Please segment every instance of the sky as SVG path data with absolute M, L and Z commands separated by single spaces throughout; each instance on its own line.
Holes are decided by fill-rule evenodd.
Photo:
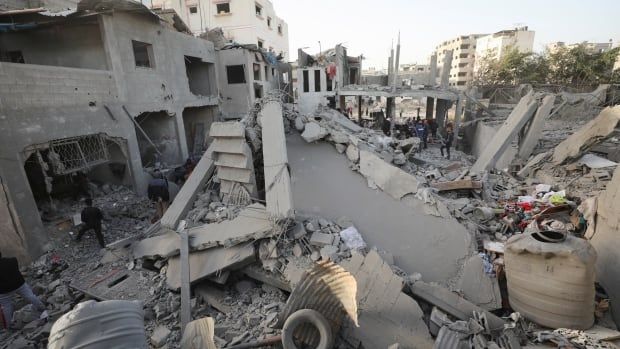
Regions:
M 323 50 L 342 42 L 347 48 L 350 56 L 364 55 L 363 69 L 374 67 L 378 69 L 386 67 L 392 39 L 396 42 L 399 29 L 401 34 L 401 53 L 400 64 L 411 63 L 428 64 L 428 58 L 437 45 L 444 41 L 461 35 L 477 33 L 490 33 L 525 25 L 535 32 L 534 51 L 541 52 L 547 43 L 562 41 L 569 43 L 586 41 L 595 42 L 608 42 L 611 38 L 615 44 L 620 42 L 620 0 L 511 0 L 461 0 L 457 1 L 433 0 L 381 0 L 377 1 L 363 0 L 272 0 L 276 14 L 288 23 L 289 28 L 290 60 L 296 60 L 298 48 L 308 47 L 305 51 L 313 54 L 319 51 L 319 40 Z

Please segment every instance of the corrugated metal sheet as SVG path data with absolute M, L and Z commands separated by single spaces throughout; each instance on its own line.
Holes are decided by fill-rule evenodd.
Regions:
M 288 317 L 299 309 L 312 309 L 319 312 L 329 320 L 334 330 L 338 330 L 345 314 L 349 317 L 356 326 L 358 325 L 356 296 L 357 288 L 357 283 L 354 277 L 342 267 L 330 261 L 318 262 L 311 270 L 305 272 L 300 281 L 291 294 L 287 303 L 280 314 L 277 327 L 281 328 Z M 309 326 L 305 326 L 296 333 L 297 337 L 310 344 L 315 340 L 315 329 Z
M 466 323 L 461 321 L 459 322 L 444 326 L 441 328 L 437 336 L 433 349 L 471 349 L 472 347 L 469 341 L 470 333 Z

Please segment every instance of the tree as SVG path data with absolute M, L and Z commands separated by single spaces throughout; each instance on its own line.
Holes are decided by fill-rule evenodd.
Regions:
M 502 84 L 508 84 L 512 85 L 524 83 L 545 83 L 548 75 L 549 69 L 548 63 L 544 56 L 529 52 L 524 53 L 513 47 L 509 47 L 506 52 L 499 60 L 490 55 L 480 58 L 478 65 L 479 67 L 475 79 L 477 84 L 487 85 Z

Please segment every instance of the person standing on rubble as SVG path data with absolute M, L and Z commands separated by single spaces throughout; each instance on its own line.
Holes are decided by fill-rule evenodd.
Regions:
M 443 141 L 443 143 L 440 148 L 441 155 L 444 156 L 444 151 L 442 150 L 446 149 L 447 154 L 447 158 L 449 161 L 450 157 L 450 149 L 452 145 L 454 137 L 452 127 L 452 125 L 448 125 L 446 128 L 446 137 Z
M 84 208 L 81 213 L 81 219 L 84 224 L 82 228 L 79 231 L 77 236 L 75 240 L 80 241 L 83 235 L 88 231 L 92 229 L 95 233 L 99 244 L 101 248 L 105 248 L 105 244 L 104 239 L 102 232 L 102 224 L 103 214 L 99 208 L 93 207 L 93 203 L 91 198 L 87 198 L 85 201 L 87 207 Z
M 425 121 L 418 121 L 416 125 L 416 131 L 417 137 L 421 139 L 423 145 L 423 149 L 427 149 L 428 129 L 427 125 L 426 125 Z
M 169 199 L 169 195 L 168 182 L 160 171 L 156 170 L 154 174 L 153 173 L 154 178 L 149 182 L 148 189 L 148 195 L 149 199 L 155 203 L 156 211 L 156 219 L 161 219 L 168 207 Z
M 0 305 L 2 312 L 2 321 L 0 321 L 1 326 L 8 329 L 12 325 L 14 307 L 13 300 L 15 294 L 19 294 L 22 298 L 31 304 L 37 311 L 41 312 L 40 319 L 47 319 L 48 315 L 45 306 L 37 296 L 33 292 L 31 288 L 26 282 L 19 269 L 17 258 L 3 258 L 0 251 Z

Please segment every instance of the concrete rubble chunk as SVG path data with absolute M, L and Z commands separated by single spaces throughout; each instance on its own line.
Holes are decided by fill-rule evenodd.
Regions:
M 316 246 L 321 246 L 332 245 L 334 241 L 334 235 L 332 234 L 328 234 L 320 232 L 317 231 L 312 234 L 310 240 L 310 244 Z
M 247 206 L 244 210 L 242 210 L 236 218 L 218 223 L 208 224 L 188 229 L 188 233 L 190 240 L 190 247 L 194 250 L 202 250 L 217 246 L 232 246 L 248 240 L 255 240 L 265 238 L 271 236 L 272 226 L 268 219 L 268 215 L 263 205 L 258 203 Z
M 447 289 L 440 286 L 434 285 L 422 281 L 418 281 L 410 285 L 410 289 L 415 296 L 428 302 L 447 313 L 461 320 L 467 320 L 473 318 L 473 312 L 484 313 L 488 321 L 490 328 L 502 328 L 507 323 L 502 319 L 472 303 Z
M 599 115 L 573 134 L 560 143 L 553 151 L 552 162 L 555 166 L 561 164 L 570 159 L 574 159 L 580 156 L 584 150 L 610 135 L 616 128 L 620 119 L 620 106 L 604 108 Z
M 216 138 L 212 143 L 211 148 L 212 152 L 221 153 L 228 153 L 239 154 L 243 153 L 247 144 L 244 138 Z
M 161 219 L 161 226 L 171 229 L 176 229 L 179 222 L 182 216 L 186 215 L 194 201 L 199 190 L 213 174 L 215 167 L 212 157 L 213 147 L 211 145 L 203 155 L 187 180 L 181 188 Z
M 419 184 L 418 180 L 413 176 L 402 170 L 387 163 L 374 153 L 364 150 L 360 150 L 360 173 L 375 184 L 382 190 L 395 199 L 399 200 L 404 196 L 408 194 L 417 192 Z
M 537 100 L 531 91 L 520 100 L 501 127 L 497 131 L 482 152 L 470 170 L 471 173 L 479 173 L 493 168 L 498 160 L 504 153 L 521 129 L 530 119 L 534 113 L 538 105 Z
M 225 292 L 218 288 L 208 283 L 199 283 L 194 289 L 195 294 L 200 298 L 207 304 L 212 307 L 225 314 L 232 314 L 233 310 L 233 307 L 225 303 L 226 296 Z
M 209 133 L 209 137 L 220 137 L 243 138 L 245 135 L 245 128 L 243 124 L 239 122 L 213 122 L 211 126 Z
M 283 122 L 282 105 L 277 102 L 269 102 L 263 106 L 260 116 L 263 128 L 263 150 L 264 170 L 267 211 L 272 215 L 279 218 L 291 217 L 294 215 L 291 182 L 288 164 L 287 148 Z
M 228 248 L 224 247 L 219 247 L 197 252 L 190 253 L 189 257 L 190 271 L 190 282 L 193 283 L 203 280 L 217 272 L 232 269 L 238 269 L 251 263 L 255 260 L 254 246 L 251 243 L 246 245 L 239 245 Z M 173 290 L 177 290 L 181 288 L 180 271 L 180 259 L 177 255 L 169 260 L 166 276 L 166 282 L 169 288 Z
M 337 124 L 339 126 L 343 127 L 353 133 L 357 133 L 363 130 L 363 128 L 352 121 L 341 113 L 336 110 L 329 108 L 325 108 L 320 111 L 321 118 L 329 122 Z
M 343 144 L 335 144 L 336 150 L 339 152 L 337 153 L 341 153 L 341 154 L 345 152 L 347 148 L 347 146 Z
M 356 296 L 359 310 L 359 327 L 346 327 L 346 335 L 358 339 L 366 348 L 386 348 L 396 342 L 405 348 L 423 348 L 432 347 L 433 342 L 423 318 L 423 312 L 413 299 L 402 292 L 403 280 L 392 272 L 391 268 L 380 256 L 377 251 L 372 250 L 364 257 L 361 253 L 353 252 L 351 259 L 340 263 L 344 269 L 350 272 L 356 279 L 358 292 Z
M 482 189 L 482 181 L 474 181 L 470 179 L 466 180 L 459 180 L 444 182 L 433 182 L 430 186 L 436 189 L 440 192 L 445 191 L 457 190 L 468 189 Z
M 166 326 L 160 325 L 154 330 L 152 335 L 150 339 L 152 344 L 155 348 L 159 348 L 163 346 L 167 341 L 168 337 L 169 337 L 171 332 Z
M 169 229 L 161 229 L 164 233 L 153 237 L 144 239 L 135 243 L 132 250 L 134 258 L 154 258 L 158 257 L 165 258 L 174 256 L 179 253 L 180 239 L 178 233 Z
M 305 128 L 301 136 L 305 141 L 309 143 L 314 142 L 323 138 L 327 136 L 328 132 L 325 128 L 321 127 L 318 123 L 314 122 L 310 122 L 305 125 Z
M 496 276 L 485 274 L 483 261 L 481 257 L 477 255 L 471 257 L 465 264 L 464 269 L 459 282 L 459 288 L 466 299 L 486 310 L 495 310 L 502 308 L 502 301 L 498 282 Z
M 348 144 L 349 142 L 349 138 L 347 134 L 343 132 L 335 131 L 331 131 L 329 136 L 330 140 L 334 143 L 343 144 Z
M 254 172 L 252 169 L 225 167 L 218 167 L 217 175 L 219 179 L 242 183 L 251 184 L 255 182 L 254 177 Z
M 305 124 L 301 116 L 298 116 L 295 120 L 295 127 L 297 131 L 302 132 L 303 132 L 305 128 Z
M 355 145 L 351 144 L 349 144 L 346 149 L 346 155 L 349 160 L 355 163 L 357 163 L 359 160 L 359 150 Z
M 245 169 L 253 167 L 252 160 L 252 154 L 250 148 L 245 143 L 244 151 L 238 154 L 226 153 L 219 153 L 216 155 L 216 159 L 215 165 L 220 166 Z

